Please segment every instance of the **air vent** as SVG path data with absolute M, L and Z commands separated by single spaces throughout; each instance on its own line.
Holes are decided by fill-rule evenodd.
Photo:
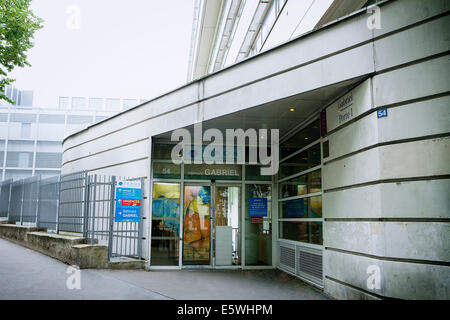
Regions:
M 279 257 L 279 265 L 287 269 L 292 272 L 295 272 L 295 248 L 293 247 L 280 246 Z
M 323 289 L 323 260 L 322 249 L 309 247 L 299 244 L 284 243 L 283 241 L 279 241 L 279 268 L 285 271 L 295 275 Z
M 307 274 L 318 279 L 322 279 L 323 274 L 322 269 L 322 256 L 314 253 L 306 252 L 301 249 L 299 251 L 298 264 L 298 268 L 299 276 L 302 272 Z

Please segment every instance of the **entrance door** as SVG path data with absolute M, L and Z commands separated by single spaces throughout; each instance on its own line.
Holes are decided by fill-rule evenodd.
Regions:
M 240 265 L 240 231 L 239 227 L 241 202 L 241 189 L 239 186 L 225 185 L 217 185 L 215 188 L 215 196 L 214 225 L 215 225 L 213 238 L 214 248 L 214 262 L 215 266 L 225 266 Z
M 212 183 L 212 185 L 185 185 L 184 190 L 183 238 L 183 246 L 182 259 L 183 265 L 205 265 L 214 267 L 240 265 L 240 231 L 239 226 L 241 202 L 241 186 L 225 185 Z

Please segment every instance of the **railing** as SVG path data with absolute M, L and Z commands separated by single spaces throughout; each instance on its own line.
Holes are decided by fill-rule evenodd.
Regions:
M 0 183 L 0 218 L 6 218 L 9 223 L 24 225 L 33 225 L 41 229 L 57 233 L 61 232 L 82 234 L 86 242 L 93 244 L 97 243 L 108 245 L 109 258 L 128 257 L 141 259 L 142 217 L 140 222 L 116 222 L 114 218 L 116 176 L 89 175 L 87 171 L 74 173 L 43 179 L 39 176 L 32 177 L 16 181 L 6 180 Z M 141 186 L 143 186 L 143 179 L 141 179 Z

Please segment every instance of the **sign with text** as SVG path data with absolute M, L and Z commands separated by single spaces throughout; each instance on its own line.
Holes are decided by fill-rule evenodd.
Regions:
M 267 198 L 249 198 L 249 217 L 266 217 L 268 212 L 267 209 Z
M 326 109 L 326 123 L 327 133 L 337 128 L 372 108 L 372 86 L 371 79 L 368 79 L 352 90 L 340 98 Z
M 115 218 L 115 222 L 140 222 L 141 195 L 141 181 L 124 181 L 118 180 L 116 187 L 116 195 Z

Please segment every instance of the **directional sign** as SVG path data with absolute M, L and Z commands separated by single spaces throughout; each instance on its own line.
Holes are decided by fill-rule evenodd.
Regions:
M 118 181 L 116 187 L 116 195 L 115 218 L 115 222 L 140 222 L 141 195 L 141 181 Z

